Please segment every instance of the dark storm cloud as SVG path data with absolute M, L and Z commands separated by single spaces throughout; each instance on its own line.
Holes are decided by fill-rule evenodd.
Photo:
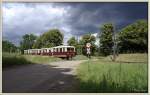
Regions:
M 14 42 L 14 43 L 19 44 L 19 41 L 24 34 L 29 33 L 33 33 L 37 35 L 39 35 L 48 30 L 54 28 L 59 28 L 64 34 L 64 42 L 66 43 L 68 39 L 72 36 L 79 36 L 83 35 L 87 33 L 97 33 L 100 31 L 100 27 L 102 24 L 109 23 L 113 23 L 117 29 L 120 29 L 133 22 L 140 19 L 147 19 L 148 17 L 148 7 L 147 3 L 8 3 L 4 5 L 3 6 L 3 38 L 7 39 Z
M 73 8 L 68 12 L 71 14 L 69 20 L 69 22 L 71 26 L 72 32 L 73 34 L 78 35 L 84 34 L 88 32 L 92 32 L 94 33 L 99 31 L 99 28 L 102 24 L 107 23 L 114 23 L 118 29 L 119 29 L 139 19 L 147 19 L 148 14 L 148 10 L 147 3 L 82 3 L 78 4 L 77 2 L 76 4 L 70 3 L 72 4 L 68 4 Z

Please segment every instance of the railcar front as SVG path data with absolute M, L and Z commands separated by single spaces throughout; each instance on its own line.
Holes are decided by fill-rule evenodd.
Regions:
M 59 46 L 51 48 L 53 49 L 53 51 L 52 55 L 58 57 L 63 58 L 67 58 L 67 59 L 71 58 L 76 55 L 75 47 L 73 46 Z

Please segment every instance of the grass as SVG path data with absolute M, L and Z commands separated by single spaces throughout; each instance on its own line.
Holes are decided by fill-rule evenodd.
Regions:
M 25 64 L 31 64 L 33 63 L 29 61 L 24 58 L 25 57 L 19 56 L 2 56 L 2 67 L 6 67 L 17 66 Z
M 23 55 L 24 57 L 25 58 L 30 61 L 36 63 L 47 63 L 57 61 L 61 61 L 61 59 L 59 58 L 49 56 L 45 56 L 35 55 Z
M 74 56 L 72 60 L 88 60 L 88 57 L 84 55 L 76 55 L 75 58 Z M 91 56 L 92 59 L 95 59 L 97 57 Z
M 134 53 L 136 54 L 121 54 L 121 55 L 117 57 L 116 61 L 118 62 L 125 63 L 147 63 L 148 61 L 148 54 L 143 53 L 145 54 Z M 109 56 L 103 59 L 111 61 L 111 57 L 110 59 L 111 56 Z
M 75 55 L 77 56 L 73 57 L 73 60 L 87 60 L 88 58 L 86 56 L 82 55 Z
M 90 60 L 81 64 L 77 70 L 78 71 L 77 76 L 80 82 L 79 84 L 79 88 L 80 92 L 147 92 L 148 90 L 148 64 L 146 64 L 147 62 L 147 54 L 122 54 L 117 58 L 117 62 L 112 62 L 110 59 L 110 57 L 101 57 L 97 60 L 94 61 Z
M 6 67 L 17 66 L 26 64 L 30 64 L 43 63 L 41 64 L 46 63 L 57 61 L 60 61 L 62 59 L 59 58 L 47 56 L 32 55 L 23 55 L 15 53 L 8 53 L 4 52 L 6 53 L 2 53 L 2 67 Z

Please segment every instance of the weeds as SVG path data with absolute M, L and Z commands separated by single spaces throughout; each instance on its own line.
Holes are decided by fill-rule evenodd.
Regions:
M 3 53 L 2 56 L 2 67 L 8 67 L 22 65 L 29 64 L 38 63 L 42 64 L 40 63 L 44 64 L 42 63 L 48 63 L 56 61 L 60 61 L 62 59 L 58 58 L 47 56 L 31 55 L 24 55 L 12 53 Z
M 79 69 L 78 67 L 78 72 L 77 77 L 79 80 L 80 81 L 79 86 L 80 92 L 118 92 L 147 92 L 148 90 L 148 84 L 147 86 L 148 80 L 148 64 L 138 63 L 129 63 L 131 64 L 123 63 L 111 62 L 104 59 L 100 59 L 96 61 L 90 61 L 90 64 L 87 63 L 89 62 L 86 62 L 80 65 Z M 127 60 L 126 61 L 134 60 L 131 58 Z M 147 61 L 145 60 L 141 59 L 143 60 L 141 61 Z M 91 70 L 89 72 L 88 68 L 89 69 Z M 134 59 L 135 61 L 135 58 Z M 89 64 L 89 67 L 88 66 Z

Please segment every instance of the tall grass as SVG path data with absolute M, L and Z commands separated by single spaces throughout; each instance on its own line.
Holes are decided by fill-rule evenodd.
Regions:
M 96 61 L 88 61 L 80 65 L 80 66 L 78 69 L 78 73 L 77 77 L 79 80 L 80 81 L 79 86 L 80 92 L 147 92 L 148 90 L 148 84 L 147 86 L 148 80 L 148 64 L 144 64 L 136 61 L 138 63 L 121 63 L 118 58 L 119 63 L 117 62 L 113 62 L 105 60 L 108 58 L 103 58 L 105 59 L 100 59 Z M 133 58 L 137 56 L 132 56 L 128 61 Z M 144 57 L 140 57 L 143 58 L 142 61 L 144 58 Z M 126 56 L 128 56 L 127 54 Z M 139 60 L 138 58 L 137 60 Z M 145 59 L 144 61 L 146 61 Z
M 49 56 L 45 56 L 35 55 L 23 55 L 23 57 L 32 62 L 37 63 L 47 63 L 57 61 L 61 61 L 61 59 L 56 57 Z
M 15 53 L 2 53 L 2 67 L 19 66 L 17 65 L 29 64 L 40 63 L 44 64 L 42 63 L 47 63 L 55 61 L 59 61 L 62 59 L 48 56 L 44 56 L 32 55 L 23 55 Z
M 117 57 L 116 61 L 118 62 L 127 63 L 147 63 L 148 61 L 148 54 L 144 53 L 143 54 L 137 53 L 133 54 L 121 54 Z M 104 57 L 105 61 L 108 60 L 106 61 L 111 61 L 110 56 L 109 56 L 105 58 Z
M 2 67 L 6 67 L 15 66 L 26 64 L 31 64 L 33 63 L 29 61 L 24 58 L 25 57 L 19 56 L 2 56 Z

